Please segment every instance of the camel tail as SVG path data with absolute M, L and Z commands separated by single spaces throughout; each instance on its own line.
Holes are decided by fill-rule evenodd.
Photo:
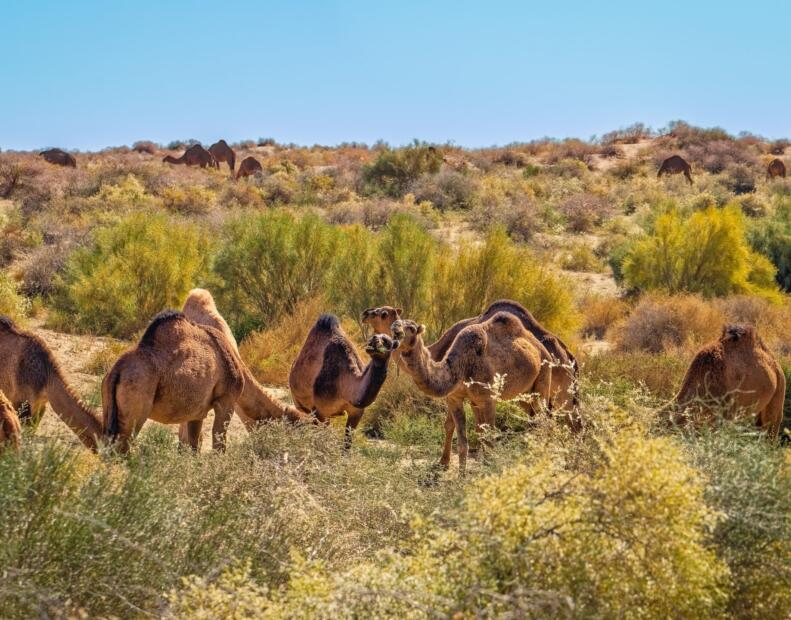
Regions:
M 120 428 L 116 394 L 118 385 L 120 381 L 120 372 L 114 369 L 111 378 L 110 376 L 109 396 L 108 411 L 106 427 L 106 435 L 114 440 L 120 433 Z

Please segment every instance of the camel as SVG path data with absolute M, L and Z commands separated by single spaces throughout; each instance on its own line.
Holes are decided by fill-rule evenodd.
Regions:
M 767 179 L 778 177 L 786 178 L 786 168 L 784 162 L 778 158 L 774 158 L 769 164 L 767 168 Z
M 75 168 L 77 167 L 76 160 L 74 156 L 58 148 L 53 148 L 40 152 L 39 154 L 44 160 L 51 164 Z
M 364 366 L 352 342 L 343 330 L 337 317 L 327 314 L 320 317 L 309 333 L 303 346 L 293 364 L 289 376 L 289 385 L 295 405 L 303 412 L 311 412 L 321 423 L 328 423 L 329 418 L 347 414 L 344 444 L 344 449 L 348 450 L 351 446 L 352 436 L 362 417 L 365 409 L 375 400 L 386 378 L 390 356 L 400 343 L 383 334 L 372 335 L 365 348 L 372 360 Z
M 254 377 L 247 366 L 240 358 L 244 384 L 241 394 L 235 402 L 235 410 L 249 432 L 261 419 L 270 419 L 285 418 L 291 422 L 313 422 L 313 418 L 288 405 L 281 403 L 274 394 L 262 386 Z M 182 312 L 186 318 L 196 324 L 214 328 L 223 334 L 227 342 L 238 356 L 238 348 L 236 340 L 226 321 L 219 312 L 210 292 L 204 289 L 193 289 L 188 293 Z M 187 441 L 186 426 L 182 425 L 180 436 L 183 441 Z M 225 442 L 225 432 L 222 433 L 221 442 Z
M 541 406 L 536 400 L 549 404 L 552 377 L 548 352 L 523 325 L 519 318 L 508 312 L 497 312 L 485 321 L 467 325 L 458 332 L 441 359 L 435 360 L 423 341 L 424 326 L 410 320 L 397 320 L 391 327 L 394 337 L 400 340 L 400 365 L 413 379 L 422 392 L 434 397 L 446 398 L 453 425 L 445 422 L 446 438 L 440 463 L 443 468 L 448 466 L 454 426 L 458 437 L 459 472 L 464 475 L 468 450 L 463 401 L 469 401 L 476 415 L 476 419 L 489 426 L 494 427 L 496 401 L 492 390 L 496 376 L 505 377 L 500 397 L 509 401 L 527 395 L 537 395 L 518 403 L 531 415 L 536 414 Z
M 219 169 L 220 162 L 226 162 L 230 169 L 232 178 L 234 176 L 236 156 L 234 150 L 222 139 L 211 145 L 208 150 L 214 159 L 216 168 Z
M 479 316 L 462 320 L 453 325 L 428 347 L 432 360 L 437 361 L 441 360 L 459 332 L 469 325 L 484 322 L 498 312 L 508 312 L 519 318 L 525 328 L 534 336 L 550 355 L 552 371 L 552 395 L 550 400 L 553 411 L 568 411 L 571 428 L 576 431 L 580 429 L 581 423 L 573 411 L 578 402 L 577 387 L 578 365 L 576 359 L 562 340 L 544 328 L 526 308 L 517 302 L 510 300 L 498 300 L 493 303 Z M 392 334 L 388 321 L 392 318 L 400 319 L 401 309 L 389 305 L 365 310 L 361 319 L 363 324 L 370 325 L 376 333 Z M 445 428 L 451 434 L 446 440 L 447 446 L 452 442 L 453 428 L 452 414 L 449 410 Z M 476 417 L 476 422 L 479 426 L 483 422 Z M 399 357 L 397 351 L 395 355 L 397 362 Z
M 0 389 L 11 403 L 14 409 L 22 412 L 22 420 L 31 422 L 34 427 L 38 425 L 48 401 L 54 411 L 90 450 L 96 450 L 97 440 L 102 434 L 102 426 L 98 413 L 81 401 L 67 383 L 60 366 L 48 346 L 38 336 L 21 330 L 8 317 L 0 317 Z
M 688 162 L 678 155 L 673 155 L 673 156 L 666 158 L 662 163 L 658 172 L 657 177 L 660 177 L 664 174 L 684 174 L 684 175 L 691 186 L 693 182 L 691 175 L 691 167 Z
M 725 325 L 719 339 L 702 347 L 694 357 L 682 383 L 680 390 L 666 410 L 690 409 L 702 419 L 712 419 L 717 412 L 725 408 L 727 415 L 735 415 L 746 410 L 756 415 L 756 425 L 767 432 L 771 438 L 777 437 L 783 417 L 783 408 L 786 386 L 785 377 L 780 365 L 764 344 L 754 327 L 749 325 Z
M 19 447 L 21 434 L 20 422 L 16 411 L 9 400 L 5 396 L 0 390 L 0 451 L 5 447 L 10 447 L 16 449 Z
M 253 156 L 249 156 L 242 160 L 241 164 L 236 176 L 237 180 L 251 176 L 258 172 L 262 172 L 262 166 Z
M 200 166 L 201 168 L 212 167 L 219 167 L 211 154 L 199 144 L 195 144 L 187 149 L 181 157 L 177 158 L 170 155 L 165 156 L 162 161 L 166 163 L 177 164 L 184 164 L 188 166 Z

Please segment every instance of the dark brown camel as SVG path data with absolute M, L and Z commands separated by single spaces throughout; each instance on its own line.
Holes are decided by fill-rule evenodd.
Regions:
M 663 161 L 658 172 L 657 177 L 660 177 L 664 174 L 684 174 L 690 185 L 693 183 L 691 175 L 691 167 L 689 163 L 681 157 L 677 155 L 673 155 Z
M 201 168 L 212 167 L 216 167 L 217 165 L 211 153 L 198 144 L 188 148 L 182 156 L 178 158 L 173 157 L 169 155 L 163 158 L 163 162 L 174 164 L 184 164 L 188 166 L 200 166 Z
M 767 168 L 767 178 L 770 179 L 777 177 L 786 178 L 786 168 L 784 162 L 778 158 L 774 158 L 769 164 Z
M 77 167 L 76 160 L 72 155 L 58 148 L 54 148 L 40 152 L 39 155 L 49 163 L 62 166 L 75 168 Z
M 253 157 L 249 156 L 242 160 L 241 164 L 236 176 L 236 180 L 254 175 L 257 172 L 262 172 L 262 165 Z
M 235 169 L 235 153 L 223 138 L 209 147 L 209 151 L 215 160 L 215 167 L 219 169 L 220 162 L 226 162 L 230 169 L 232 177 Z

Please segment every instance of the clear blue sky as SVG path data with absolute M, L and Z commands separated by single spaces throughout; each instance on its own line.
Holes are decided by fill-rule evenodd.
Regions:
M 270 136 L 282 142 L 333 144 L 343 141 L 387 141 L 400 145 L 414 138 L 474 147 L 545 137 L 586 137 L 640 121 L 658 128 L 673 119 L 778 137 L 791 135 L 791 3 L 783 1 L 747 2 L 545 0 L 541 2 L 495 1 L 407 1 L 81 0 L 4 0 L 0 14 L 0 149 L 32 149 L 47 146 L 92 149 L 147 139 L 164 142 L 179 138 L 236 140 Z

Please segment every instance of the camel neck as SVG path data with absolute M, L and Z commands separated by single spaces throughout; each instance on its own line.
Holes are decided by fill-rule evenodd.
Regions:
M 457 386 L 458 381 L 446 356 L 441 361 L 433 361 L 430 350 L 419 340 L 410 352 L 402 352 L 400 357 L 405 371 L 410 375 L 423 392 L 436 397 L 445 397 Z
M 362 374 L 360 387 L 354 402 L 352 404 L 361 409 L 366 407 L 373 403 L 386 379 L 388 371 L 389 358 L 384 359 L 380 358 L 372 358 Z

